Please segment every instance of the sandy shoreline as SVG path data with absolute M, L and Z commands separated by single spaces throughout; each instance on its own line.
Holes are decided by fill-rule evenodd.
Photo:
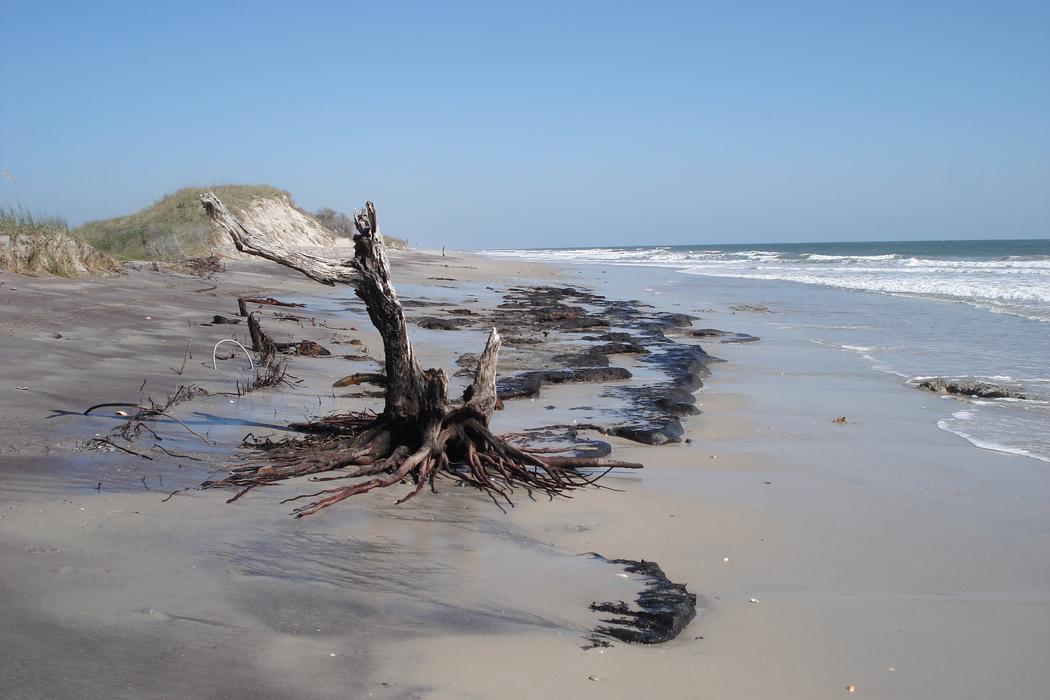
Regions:
M 75 443 L 112 426 L 112 418 L 46 417 L 102 401 L 137 397 L 142 378 L 156 397 L 190 381 L 221 392 L 244 374 L 238 358 L 210 367 L 210 345 L 232 329 L 198 325 L 218 312 L 233 317 L 239 292 L 308 302 L 301 314 L 320 320 L 342 318 L 350 290 L 329 290 L 273 266 L 234 262 L 211 282 L 141 270 L 115 281 L 42 280 L 0 274 L 0 419 L 9 428 L 0 444 L 0 549 L 4 562 L 0 641 L 13 652 L 0 661 L 0 678 L 13 697 L 535 697 L 628 697 L 660 689 L 673 697 L 841 697 L 849 684 L 868 697 L 1036 697 L 1050 679 L 1041 661 L 1050 647 L 1050 539 L 1044 502 L 1046 477 L 1025 459 L 984 452 L 930 426 L 928 398 L 864 371 L 843 354 L 799 345 L 762 315 L 729 314 L 725 301 L 670 294 L 653 302 L 670 312 L 705 307 L 703 324 L 763 336 L 755 346 L 703 345 L 724 360 L 699 396 L 705 413 L 685 421 L 691 443 L 648 448 L 613 438 L 617 457 L 645 462 L 644 472 L 614 476 L 605 483 L 623 491 L 591 491 L 554 503 L 522 501 L 508 516 L 471 491 L 450 488 L 395 508 L 382 493 L 313 518 L 292 521 L 279 501 L 296 487 L 270 488 L 227 507 L 219 492 L 186 492 L 162 503 L 168 491 L 200 483 L 204 463 L 160 466 L 128 455 L 73 451 Z M 615 596 L 622 580 L 577 554 L 652 559 L 701 596 L 701 613 L 681 637 L 663 646 L 583 650 L 580 637 L 595 621 L 586 604 Z M 522 263 L 411 254 L 396 257 L 394 275 L 401 295 L 485 299 L 490 289 L 529 280 L 564 280 L 593 287 L 612 298 L 636 298 L 648 281 L 610 271 L 560 270 Z M 186 420 L 229 451 L 249 429 L 263 430 L 347 404 L 327 397 L 336 362 L 362 372 L 366 363 L 295 357 L 291 370 L 303 384 L 234 400 L 214 396 L 186 408 Z M 479 350 L 484 337 L 476 331 L 413 330 L 423 365 L 450 367 L 459 353 Z M 593 385 L 545 387 L 541 402 L 565 409 L 595 401 Z M 502 432 L 535 424 L 537 403 L 512 400 L 495 421 Z M 326 342 L 342 332 L 288 322 L 279 331 Z M 201 450 L 196 441 L 167 430 L 175 452 Z M 378 348 L 370 327 L 355 321 L 353 337 Z M 195 352 L 182 376 L 166 368 L 180 364 L 187 339 Z M 847 427 L 829 423 L 839 413 L 851 417 Z

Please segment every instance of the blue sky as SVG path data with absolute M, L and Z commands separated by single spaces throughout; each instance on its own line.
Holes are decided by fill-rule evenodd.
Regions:
M 1050 2 L 711 3 L 521 2 L 514 3 L 22 2 L 0 0 L 0 169 L 13 173 L 21 202 L 34 211 L 65 216 L 71 223 L 128 213 L 183 185 L 225 182 L 265 182 L 290 190 L 302 207 L 351 209 L 370 197 L 378 204 L 385 231 L 427 246 L 472 247 L 1050 236 Z M 14 203 L 15 183 L 1 181 L 0 203 Z

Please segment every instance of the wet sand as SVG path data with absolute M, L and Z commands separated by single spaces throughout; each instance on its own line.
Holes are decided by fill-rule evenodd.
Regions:
M 645 448 L 614 438 L 615 456 L 645 462 L 645 470 L 604 479 L 607 487 L 555 502 L 519 500 L 506 516 L 475 492 L 449 486 L 395 508 L 392 494 L 372 494 L 302 521 L 289 518 L 281 499 L 302 492 L 301 483 L 262 489 L 229 506 L 219 491 L 168 492 L 200 483 L 210 463 L 75 449 L 78 442 L 113 426 L 113 417 L 46 417 L 106 400 L 136 400 L 143 377 L 155 398 L 189 381 L 219 392 L 248 375 L 243 357 L 210 366 L 210 344 L 245 330 L 201 325 L 217 312 L 233 317 L 237 294 L 272 295 L 309 304 L 289 311 L 337 326 L 351 319 L 354 332 L 280 322 L 288 337 L 378 343 L 345 289 L 329 290 L 270 265 L 234 263 L 211 282 L 141 270 L 110 281 L 35 280 L 0 274 L 0 419 L 8 429 L 0 442 L 0 646 L 0 686 L 9 697 L 609 697 L 613 696 L 830 698 L 848 696 L 928 698 L 1040 697 L 1050 678 L 1044 662 L 1050 643 L 1050 538 L 1047 476 L 1036 461 L 983 451 L 935 428 L 933 399 L 869 372 L 848 354 L 797 343 L 763 315 L 730 314 L 728 300 L 668 296 L 649 300 L 675 312 L 705 306 L 703 324 L 762 336 L 758 345 L 704 345 L 722 358 L 700 396 L 704 414 L 686 420 L 690 444 Z M 179 405 L 177 415 L 217 444 L 208 448 L 173 424 L 162 429 L 171 451 L 210 458 L 229 453 L 248 430 L 277 434 L 281 423 L 365 403 L 331 397 L 333 376 L 368 369 L 369 363 L 295 357 L 289 370 L 303 383 L 237 398 L 214 396 Z M 637 583 L 580 554 L 654 560 L 700 596 L 700 614 L 679 638 L 665 645 L 584 650 L 584 636 L 597 622 L 587 603 L 630 595 Z M 402 295 L 495 300 L 491 288 L 527 280 L 596 281 L 594 271 L 574 272 L 473 258 L 395 257 L 395 278 Z M 493 420 L 499 432 L 537 425 L 537 406 L 557 406 L 541 422 L 598 402 L 595 386 L 546 387 L 539 399 L 512 401 Z M 482 332 L 413 330 L 423 365 L 450 367 L 459 353 L 481 349 Z M 597 290 L 617 299 L 641 294 L 642 279 L 609 270 Z M 195 352 L 182 377 L 167 368 L 180 365 L 188 338 Z M 775 306 L 775 299 L 733 299 Z

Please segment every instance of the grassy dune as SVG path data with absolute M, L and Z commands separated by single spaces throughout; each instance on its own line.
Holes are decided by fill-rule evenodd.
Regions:
M 71 237 L 65 220 L 53 217 L 35 217 L 20 209 L 0 208 L 0 268 L 21 274 L 37 274 L 46 273 L 66 277 L 74 277 L 82 274 L 119 272 L 121 266 L 111 257 L 81 240 Z
M 154 204 L 134 214 L 106 220 L 88 222 L 71 233 L 119 259 L 137 259 L 166 260 L 206 253 L 213 235 L 211 225 L 197 198 L 199 194 L 212 189 L 234 213 L 246 208 L 255 199 L 287 196 L 286 192 L 267 185 L 220 185 L 209 187 L 188 187 L 166 196 Z
M 187 187 L 166 196 L 147 208 L 131 215 L 105 220 L 89 222 L 72 231 L 72 235 L 121 260 L 171 260 L 208 254 L 213 240 L 213 228 L 198 200 L 198 194 L 212 190 L 234 214 L 239 214 L 255 200 L 278 198 L 292 200 L 287 192 L 268 185 L 219 185 L 208 187 Z M 329 209 L 324 209 L 310 216 L 337 235 L 348 236 L 353 234 L 352 220 L 342 213 Z M 396 248 L 407 249 L 407 243 L 399 238 L 387 237 L 388 246 Z

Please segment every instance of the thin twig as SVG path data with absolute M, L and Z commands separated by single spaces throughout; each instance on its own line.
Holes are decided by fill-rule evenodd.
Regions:
M 157 449 L 172 457 L 192 460 L 195 461 L 203 461 L 202 459 L 186 454 L 181 454 L 171 451 L 167 449 L 162 446 L 154 444 L 152 449 Z
M 190 348 L 193 340 L 187 340 L 186 351 L 185 349 L 184 358 L 182 364 L 179 370 L 175 370 L 173 367 L 168 367 L 180 377 L 183 373 L 186 365 L 187 359 L 191 358 L 190 352 Z
M 98 444 L 105 444 L 125 452 L 142 458 L 150 461 L 154 460 L 151 456 L 138 452 L 120 445 L 107 438 L 94 438 L 93 441 Z

